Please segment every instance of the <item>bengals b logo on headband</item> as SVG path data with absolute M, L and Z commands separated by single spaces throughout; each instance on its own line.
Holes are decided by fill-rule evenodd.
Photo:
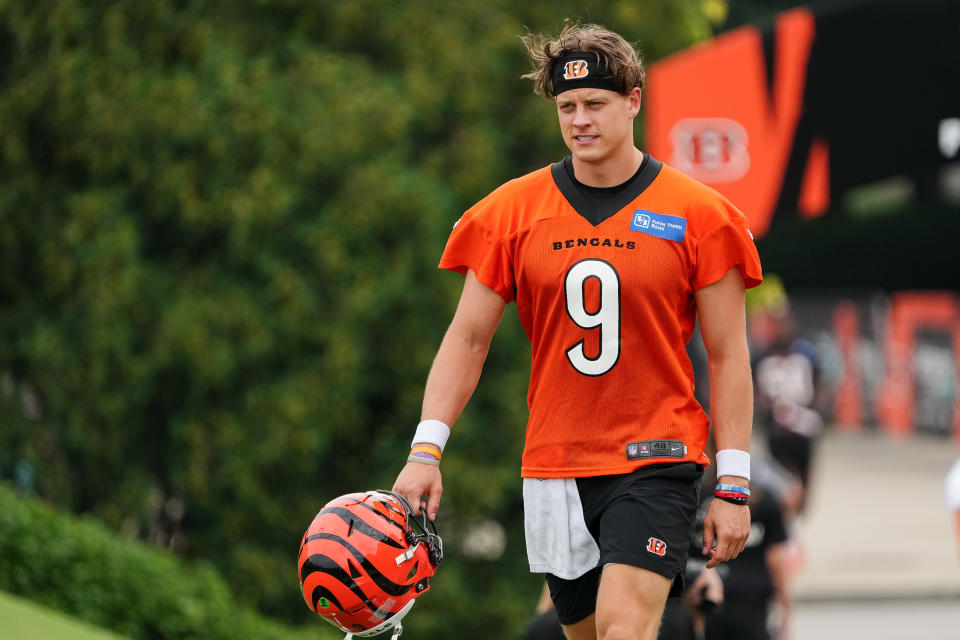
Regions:
M 565 63 L 564 67 L 563 78 L 567 80 L 580 79 L 587 77 L 589 73 L 588 65 L 586 60 L 578 59 Z

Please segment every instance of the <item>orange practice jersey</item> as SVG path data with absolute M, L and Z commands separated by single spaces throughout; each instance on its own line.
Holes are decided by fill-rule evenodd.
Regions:
M 649 157 L 618 202 L 612 202 L 604 220 L 579 193 L 562 161 L 506 183 L 467 211 L 452 231 L 439 267 L 465 273 L 468 269 L 506 301 L 516 300 L 520 320 L 532 344 L 532 370 L 528 394 L 529 416 L 521 471 L 522 477 L 567 478 L 626 473 L 649 463 L 692 461 L 704 465 L 710 462 L 703 452 L 708 436 L 708 418 L 693 396 L 694 375 L 685 347 L 695 327 L 695 291 L 719 280 L 735 265 L 750 288 L 762 280 L 759 258 L 743 214 L 716 192 Z

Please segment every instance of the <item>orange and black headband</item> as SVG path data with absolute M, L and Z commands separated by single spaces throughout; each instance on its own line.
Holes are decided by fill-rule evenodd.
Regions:
M 564 54 L 554 62 L 552 77 L 552 90 L 555 97 L 567 90 L 583 88 L 595 88 L 613 91 L 619 91 L 613 78 L 609 73 L 605 66 L 600 63 L 599 57 L 595 52 L 573 51 Z

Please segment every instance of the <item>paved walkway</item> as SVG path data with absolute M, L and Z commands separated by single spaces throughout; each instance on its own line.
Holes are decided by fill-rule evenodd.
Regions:
M 796 604 L 790 640 L 960 640 L 960 600 L 906 600 L 899 601 L 855 602 L 801 602 Z
M 804 563 L 793 584 L 794 599 L 799 602 L 834 602 L 838 600 L 919 599 L 957 599 L 955 605 L 960 611 L 960 563 L 952 518 L 944 504 L 943 489 L 946 472 L 960 454 L 960 444 L 950 440 L 919 435 L 899 440 L 874 431 L 860 434 L 829 433 L 820 441 L 814 468 L 808 512 L 799 532 L 804 551 Z

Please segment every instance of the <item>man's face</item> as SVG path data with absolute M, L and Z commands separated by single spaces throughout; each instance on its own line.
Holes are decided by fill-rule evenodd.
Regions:
M 567 90 L 556 97 L 559 122 L 564 140 L 576 160 L 589 163 L 601 163 L 613 157 L 618 150 L 633 149 L 633 121 L 640 109 L 640 90 L 636 88 L 626 96 L 610 90 L 590 88 Z

